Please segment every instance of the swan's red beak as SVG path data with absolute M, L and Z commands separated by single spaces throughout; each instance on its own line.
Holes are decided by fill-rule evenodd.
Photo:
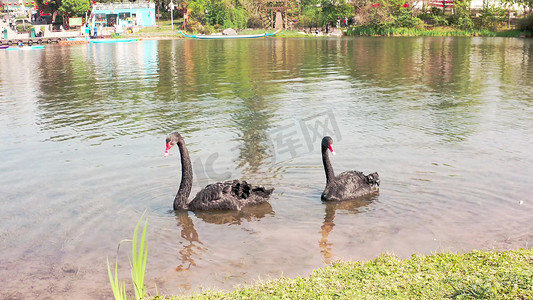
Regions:
M 166 144 L 166 149 L 164 155 L 166 158 L 169 154 L 169 152 L 172 146 L 172 145 L 170 142 Z
M 329 144 L 329 149 L 334 156 L 336 154 L 334 149 L 333 144 Z

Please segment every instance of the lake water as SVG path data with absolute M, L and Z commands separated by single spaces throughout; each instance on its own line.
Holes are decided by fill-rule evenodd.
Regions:
M 272 38 L 247 40 L 147 40 L 130 43 L 67 46 L 49 45 L 43 50 L 0 52 L 0 284 L 3 297 L 10 299 L 112 299 L 105 259 L 115 260 L 119 241 L 131 238 L 136 222 L 144 212 L 148 220 L 148 260 L 146 282 L 150 295 L 194 293 L 204 288 L 232 290 L 235 286 L 282 276 L 306 276 L 314 269 L 337 260 L 368 260 L 388 251 L 402 257 L 439 251 L 465 252 L 474 249 L 514 249 L 533 245 L 533 85 L 533 40 L 502 38 Z M 208 183 L 237 177 L 276 188 L 270 203 L 239 212 L 174 213 L 171 206 L 180 181 L 179 151 L 173 148 L 170 157 L 163 158 L 166 134 L 178 130 L 187 142 L 195 172 L 193 194 Z M 326 204 L 319 199 L 325 183 L 319 145 L 322 136 L 328 134 L 334 138 L 337 155 L 331 159 L 336 172 L 355 169 L 367 173 L 378 171 L 382 180 L 379 194 L 357 201 Z M 124 242 L 118 252 L 120 278 L 130 286 L 129 265 L 130 243 Z

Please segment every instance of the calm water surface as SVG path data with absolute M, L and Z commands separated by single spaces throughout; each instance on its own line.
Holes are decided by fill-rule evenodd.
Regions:
M 191 293 L 204 288 L 230 289 L 262 279 L 308 275 L 310 271 L 336 260 L 367 260 L 387 251 L 402 257 L 439 251 L 465 252 L 474 249 L 514 249 L 533 245 L 533 156 L 531 149 L 533 138 L 533 41 L 529 39 L 471 38 L 419 38 L 271 39 L 212 41 L 178 40 L 60 47 L 53 44 L 36 51 L 0 51 L 0 275 L 1 297 L 27 299 L 111 299 L 107 275 L 106 258 L 115 259 L 120 240 L 130 238 L 137 220 L 146 210 L 149 248 L 147 286 L 151 295 Z M 171 210 L 180 175 L 179 154 L 175 149 L 167 159 L 163 158 L 165 136 L 177 130 L 186 138 L 195 173 L 194 193 L 209 182 L 239 177 L 276 188 L 270 203 L 238 213 L 176 213 Z M 367 173 L 378 171 L 382 181 L 380 194 L 353 202 L 326 204 L 319 201 L 325 182 L 319 151 L 320 138 L 327 133 L 335 139 L 337 155 L 331 159 L 336 172 L 354 169 Z M 124 243 L 118 253 L 122 280 L 129 282 L 129 244 Z

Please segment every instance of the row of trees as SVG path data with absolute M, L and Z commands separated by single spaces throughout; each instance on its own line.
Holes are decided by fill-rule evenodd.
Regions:
M 483 9 L 479 12 L 481 17 L 477 19 L 471 18 L 470 0 L 454 0 L 453 13 L 445 15 L 442 10 L 437 8 L 419 10 L 415 8 L 415 0 L 359 0 L 347 2 L 347 0 L 300 0 L 301 14 L 300 20 L 296 27 L 322 27 L 327 24 L 335 25 L 338 19 L 348 18 L 351 24 L 378 28 L 395 27 L 405 27 L 412 28 L 422 27 L 427 24 L 456 26 L 464 30 L 470 30 L 476 28 L 483 28 L 493 30 L 502 22 L 508 18 L 509 9 L 513 5 L 519 5 L 528 14 L 533 14 L 533 0 L 485 0 Z M 178 8 L 174 13 L 181 14 L 187 13 L 190 17 L 190 26 L 197 30 L 212 30 L 216 27 L 228 28 L 262 27 L 259 10 L 262 0 L 185 0 L 174 4 Z M 35 0 L 41 11 L 63 16 L 81 16 L 90 10 L 91 0 Z M 168 16 L 169 3 L 177 0 L 155 0 L 158 11 L 164 15 Z

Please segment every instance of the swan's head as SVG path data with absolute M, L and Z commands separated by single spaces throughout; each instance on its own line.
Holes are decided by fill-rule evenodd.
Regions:
M 170 134 L 169 134 L 166 139 L 166 149 L 164 155 L 166 158 L 169 154 L 169 152 L 171 148 L 175 145 L 181 140 L 183 140 L 182 136 L 179 133 L 175 132 Z
M 380 180 L 379 175 L 377 172 L 375 172 L 366 176 L 367 180 L 367 184 L 368 183 L 372 185 L 372 189 L 377 190 L 377 186 L 381 185 L 380 184 Z
M 334 155 L 336 154 L 334 148 L 333 143 L 333 139 L 331 137 L 327 136 L 326 136 L 322 139 L 322 143 L 321 144 L 323 148 L 326 148 L 330 150 L 330 152 Z

